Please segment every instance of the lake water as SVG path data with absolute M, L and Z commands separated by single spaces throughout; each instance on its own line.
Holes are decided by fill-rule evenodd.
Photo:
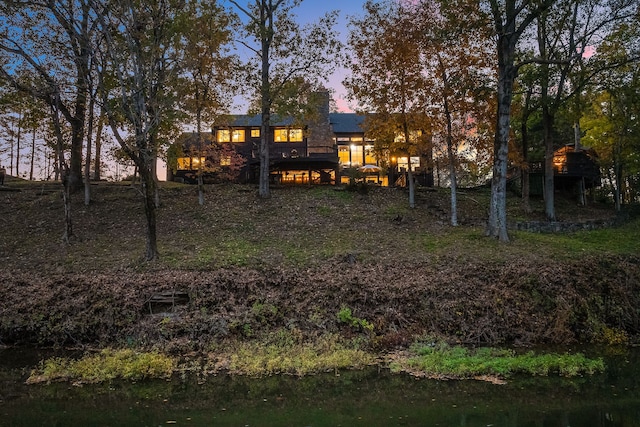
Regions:
M 23 384 L 28 368 L 34 366 L 43 355 L 19 350 L 0 350 L 0 426 L 282 426 L 449 426 L 472 427 L 500 426 L 511 427 L 640 427 L 640 351 L 636 349 L 609 353 L 605 357 L 608 368 L 605 374 L 573 379 L 552 377 L 511 379 L 505 386 L 475 381 L 433 381 L 371 370 L 318 375 L 304 378 L 276 377 L 257 379 L 224 376 L 210 377 L 201 385 L 194 379 L 166 381 L 146 381 L 136 384 L 120 382 L 104 385 L 87 385 L 80 387 L 64 384 L 27 386 Z

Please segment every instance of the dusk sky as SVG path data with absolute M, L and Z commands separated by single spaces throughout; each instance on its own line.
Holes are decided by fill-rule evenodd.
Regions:
M 347 23 L 350 16 L 363 14 L 363 5 L 366 0 L 304 0 L 301 5 L 293 10 L 300 23 L 304 24 L 317 21 L 323 15 L 327 12 L 335 10 L 339 11 L 339 18 L 337 26 L 337 30 L 342 34 L 342 40 L 346 43 L 348 32 Z M 329 79 L 328 86 L 336 91 L 334 95 L 340 111 L 345 112 L 352 111 L 345 98 L 345 90 L 342 81 L 348 73 L 347 69 L 339 68 Z M 246 113 L 244 106 L 236 106 L 233 112 L 241 114 Z
M 316 20 L 326 12 L 338 9 L 340 18 L 339 19 L 338 28 L 342 35 L 342 40 L 346 42 L 348 31 L 347 24 L 349 16 L 358 15 L 362 15 L 364 0 L 305 0 L 295 11 L 301 22 L 312 22 Z M 339 110 L 343 112 L 352 111 L 345 98 L 345 90 L 342 81 L 349 71 L 342 69 L 338 69 L 333 76 L 330 77 L 329 86 L 336 90 L 335 96 Z

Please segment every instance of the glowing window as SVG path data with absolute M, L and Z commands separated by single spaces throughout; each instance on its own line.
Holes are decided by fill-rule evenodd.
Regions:
M 231 142 L 231 134 L 230 130 L 226 129 L 221 129 L 217 131 L 217 141 L 221 143 L 227 142 Z
M 302 129 L 293 129 L 289 130 L 289 141 L 292 142 L 302 142 L 303 140 L 303 133 Z
M 407 170 L 408 165 L 407 161 L 407 157 L 398 157 L 397 162 L 398 160 L 398 168 L 401 170 Z M 420 166 L 420 157 L 415 156 L 411 156 L 411 170 L 414 171 Z
M 303 129 L 275 129 L 274 132 L 274 142 L 303 142 Z
M 233 130 L 232 133 L 232 142 L 245 142 L 245 130 L 241 129 L 242 130 Z
M 351 155 L 351 166 L 359 166 L 363 164 L 364 156 L 363 145 L 358 145 L 352 144 L 350 145 Z
M 190 158 L 186 157 L 181 157 L 177 159 L 177 169 L 180 170 L 189 170 L 190 168 Z
M 195 170 L 200 168 L 200 164 L 204 166 L 206 160 L 205 157 L 181 157 L 177 159 L 177 170 Z
M 275 130 L 274 131 L 274 141 L 277 142 L 287 142 L 288 138 L 287 137 L 287 130 L 285 129 L 277 129 Z
M 344 145 L 339 145 L 338 148 L 338 154 L 339 160 L 342 165 L 349 166 L 350 164 L 350 151 L 348 146 Z
M 365 164 L 376 164 L 376 158 L 374 152 L 373 145 L 365 145 L 364 149 L 365 157 Z
M 226 129 L 221 129 L 217 131 L 217 141 L 221 143 L 234 142 L 238 143 L 241 142 L 245 142 L 245 130 L 243 129 L 232 130 Z
M 254 138 L 259 138 L 260 136 L 260 129 L 251 129 L 251 137 Z
M 231 164 L 231 156 L 222 156 L 220 159 L 220 165 L 223 166 L 230 166 Z

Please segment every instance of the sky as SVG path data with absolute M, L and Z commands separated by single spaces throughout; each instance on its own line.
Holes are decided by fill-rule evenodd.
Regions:
M 363 7 L 365 0 L 303 0 L 300 6 L 292 9 L 301 24 L 311 23 L 316 21 L 326 13 L 334 10 L 339 11 L 339 19 L 336 28 L 341 34 L 342 41 L 346 43 L 348 34 L 348 29 L 347 24 L 350 16 L 363 14 Z M 338 68 L 328 79 L 327 87 L 335 90 L 334 98 L 339 111 L 344 112 L 349 112 L 354 111 L 345 98 L 346 91 L 341 81 L 348 75 L 349 71 L 344 68 Z M 244 106 L 235 106 L 233 112 L 240 114 L 246 113 Z

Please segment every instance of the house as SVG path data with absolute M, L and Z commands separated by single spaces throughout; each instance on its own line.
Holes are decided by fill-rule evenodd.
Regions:
M 347 183 L 359 171 L 358 178 L 382 185 L 394 184 L 403 169 L 408 169 L 409 160 L 406 156 L 385 154 L 383 158 L 378 158 L 374 151 L 374 141 L 366 137 L 364 126 L 365 116 L 354 113 L 329 113 L 329 94 L 326 93 L 317 114 L 305 123 L 300 123 L 291 118 L 273 117 L 269 135 L 270 175 L 273 184 L 330 184 Z M 257 182 L 259 169 L 259 154 L 261 139 L 261 115 L 235 115 L 214 125 L 211 133 L 205 138 L 209 144 L 216 144 L 220 147 L 230 147 L 247 161 L 236 179 L 241 182 Z M 182 147 L 180 154 L 170 163 L 173 173 L 171 178 L 192 183 L 199 165 L 206 160 L 194 150 L 196 137 L 185 135 L 176 143 Z M 410 158 L 413 170 L 428 170 L 425 158 L 418 156 Z M 230 162 L 227 155 L 220 161 Z
M 585 191 L 592 188 L 600 186 L 601 182 L 601 177 L 597 154 L 593 149 L 582 147 L 576 149 L 575 144 L 568 144 L 555 151 L 553 158 L 554 180 L 554 186 L 557 191 L 577 194 L 581 203 L 585 203 Z M 543 187 L 544 167 L 542 163 L 536 163 L 531 165 L 530 185 L 530 195 L 543 195 Z

